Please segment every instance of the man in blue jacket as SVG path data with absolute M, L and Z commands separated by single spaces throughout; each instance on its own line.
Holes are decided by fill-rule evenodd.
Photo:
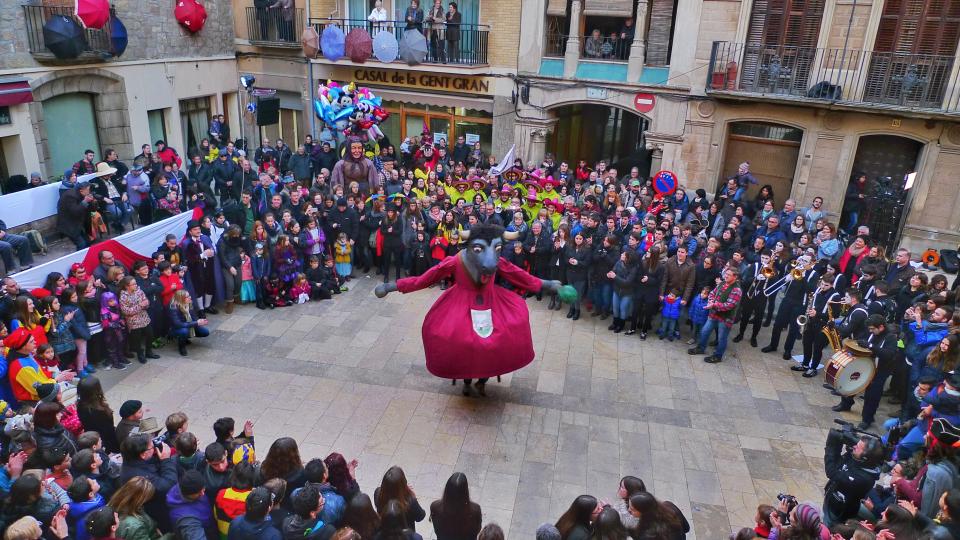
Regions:
M 273 494 L 265 488 L 257 487 L 251 491 L 245 502 L 245 514 L 238 516 L 231 522 L 226 540 L 283 540 L 280 531 L 274 525 L 270 518 L 269 514 L 273 506 Z
M 195 470 L 189 470 L 184 473 L 177 486 L 169 490 L 166 497 L 170 520 L 175 536 L 181 540 L 217 540 L 218 535 L 209 500 L 205 493 L 204 479 L 201 473 Z
M 170 459 L 172 449 L 167 445 L 155 446 L 150 436 L 143 433 L 136 433 L 128 436 L 121 445 L 121 454 L 123 458 L 119 481 L 120 486 L 136 476 L 142 476 L 151 482 L 155 489 L 154 497 L 145 505 L 145 510 L 149 516 L 156 520 L 161 531 L 170 531 L 169 513 L 166 504 L 166 495 L 178 482 L 176 460 Z

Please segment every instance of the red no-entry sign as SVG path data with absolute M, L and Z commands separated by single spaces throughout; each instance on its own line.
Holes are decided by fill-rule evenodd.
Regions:
M 650 112 L 654 107 L 656 103 L 656 95 L 649 93 L 636 93 L 634 101 L 634 105 L 637 110 L 642 113 Z

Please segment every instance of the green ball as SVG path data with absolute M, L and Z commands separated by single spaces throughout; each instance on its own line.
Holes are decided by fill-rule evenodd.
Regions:
M 563 285 L 558 291 L 557 295 L 561 302 L 566 303 L 571 303 L 577 300 L 578 296 L 577 290 L 573 286 L 569 285 Z

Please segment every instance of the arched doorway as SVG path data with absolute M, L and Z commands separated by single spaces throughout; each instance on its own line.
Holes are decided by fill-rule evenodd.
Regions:
M 646 150 L 643 134 L 649 126 L 649 120 L 627 110 L 611 106 L 595 104 L 574 104 L 560 107 L 551 111 L 558 120 L 547 141 L 547 150 L 553 153 L 558 161 L 564 160 L 575 166 L 578 160 L 586 160 L 591 167 L 600 160 L 604 160 L 619 172 L 625 174 L 634 166 L 639 167 L 641 175 L 649 175 L 650 163 L 650 152 Z
M 907 201 L 909 190 L 905 189 L 906 175 L 915 171 L 924 144 L 912 139 L 891 135 L 871 135 L 862 137 L 859 142 L 841 217 L 841 226 L 850 233 L 855 233 L 858 225 L 863 224 L 869 226 L 871 237 L 890 250 L 897 244 L 908 205 Z M 865 175 L 866 180 L 861 189 L 852 184 Z
M 49 127 L 47 131 L 47 146 L 49 153 L 48 169 L 58 176 L 68 169 L 83 156 L 83 152 L 88 149 L 92 149 L 97 157 L 101 155 L 93 94 L 78 92 L 58 95 L 42 101 L 43 116 Z
M 750 199 L 755 197 L 761 186 L 768 184 L 772 187 L 775 198 L 775 204 L 779 205 L 790 196 L 803 134 L 802 130 L 786 125 L 767 122 L 751 121 L 731 122 L 728 127 L 724 163 L 718 184 L 722 185 L 730 177 L 736 174 L 739 164 L 748 161 L 752 175 L 760 182 L 749 187 L 746 198 Z

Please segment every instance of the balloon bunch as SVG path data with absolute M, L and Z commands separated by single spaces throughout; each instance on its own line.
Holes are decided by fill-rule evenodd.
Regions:
M 367 87 L 358 87 L 355 82 L 344 85 L 328 80 L 326 84 L 321 83 L 318 88 L 317 98 L 314 102 L 314 112 L 331 130 L 340 131 L 346 135 L 359 137 L 364 142 L 377 140 L 383 138 L 383 134 L 378 125 L 389 117 L 389 113 L 382 108 L 382 99 L 374 95 Z

